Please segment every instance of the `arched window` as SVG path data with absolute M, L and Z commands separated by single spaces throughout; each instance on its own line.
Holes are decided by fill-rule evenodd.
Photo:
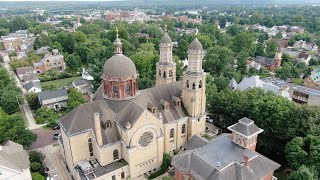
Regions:
M 184 134 L 185 133 L 186 125 L 184 123 L 182 126 L 181 134 Z
M 166 78 L 166 72 L 164 70 L 163 77 Z
M 172 70 L 169 70 L 169 77 L 172 77 L 173 75 Z
M 186 83 L 186 87 L 189 88 L 189 80 L 187 80 Z
M 113 97 L 118 97 L 118 87 L 117 86 L 113 86 Z
M 94 156 L 93 155 L 93 151 L 92 140 L 90 137 L 88 140 L 88 144 L 90 157 Z
M 199 89 L 202 88 L 202 80 L 200 80 L 199 83 Z
M 126 85 L 126 95 L 129 96 L 130 94 L 130 85 L 128 85 L 130 84 Z
M 161 77 L 161 70 L 159 68 L 159 77 Z
M 173 127 L 170 131 L 170 138 L 174 138 L 174 130 Z
M 115 160 L 119 159 L 119 154 L 117 149 L 113 151 L 113 159 Z
M 195 88 L 195 82 L 193 82 L 192 87 L 193 91 Z

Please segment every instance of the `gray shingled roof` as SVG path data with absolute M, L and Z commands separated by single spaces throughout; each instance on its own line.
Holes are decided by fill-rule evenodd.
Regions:
M 122 54 L 115 54 L 105 62 L 103 72 L 103 76 L 107 77 L 126 77 L 137 76 L 137 73 L 135 65 L 131 59 L 126 56 Z
M 179 107 L 173 104 L 172 98 L 173 96 L 180 97 L 182 90 L 182 82 L 178 82 L 167 85 L 146 89 L 139 91 L 139 95 L 134 98 L 129 100 L 117 101 L 104 99 L 103 95 L 103 85 L 97 91 L 95 101 L 88 103 L 82 105 L 69 113 L 60 119 L 61 124 L 65 129 L 68 134 L 75 134 L 94 127 L 94 126 L 90 119 L 93 119 L 93 114 L 95 111 L 99 111 L 100 115 L 103 115 L 109 119 L 114 121 L 124 128 L 126 128 L 126 124 L 129 123 L 133 126 L 137 120 L 141 115 L 145 111 L 149 111 L 148 106 L 150 109 L 150 104 L 157 108 L 157 114 L 161 112 L 163 118 L 163 122 L 166 123 L 179 119 L 186 117 L 187 113 L 183 106 Z M 160 103 L 161 98 L 162 99 L 170 103 L 170 107 L 168 111 L 164 111 Z M 116 133 L 111 133 L 110 137 Z M 105 111 L 99 110 L 101 109 Z
M 68 93 L 66 89 L 57 89 L 59 90 L 47 91 L 40 92 L 39 91 L 38 96 L 41 100 L 45 100 L 50 99 L 57 98 L 65 96 L 68 96 Z
M 233 125 L 228 127 L 228 128 L 230 131 L 239 133 L 246 136 L 249 136 L 254 134 L 263 132 L 263 130 L 258 127 L 254 124 L 254 121 L 250 119 L 245 117 L 245 118 L 240 119 L 237 123 Z
M 30 81 L 24 85 L 25 88 L 28 92 L 31 88 L 35 87 L 41 89 L 42 89 L 41 84 L 40 86 L 40 81 Z
M 189 46 L 189 49 L 196 50 L 203 50 L 202 44 L 200 42 L 196 37 Z
M 254 60 L 254 61 L 259 63 L 264 66 L 271 65 L 275 64 L 274 63 L 274 58 L 265 57 L 261 56 L 257 56 Z
M 203 146 L 208 144 L 210 142 L 204 138 L 199 136 L 200 135 L 194 135 L 187 143 L 184 147 L 188 150 L 192 150 Z
M 180 171 L 192 173 L 191 174 L 194 178 L 198 180 L 206 180 L 210 179 L 221 180 L 257 180 L 262 178 L 271 172 L 279 168 L 280 165 L 267 158 L 260 154 L 256 152 L 251 151 L 240 146 L 232 142 L 230 138 L 225 134 L 206 145 L 193 150 L 188 150 L 184 152 L 173 157 L 172 161 L 172 165 Z M 245 155 L 249 157 L 249 162 L 247 167 L 243 162 L 243 156 Z
M 34 71 L 34 70 L 33 66 L 29 66 L 25 67 L 21 67 L 16 69 L 17 76 L 18 75 L 22 75 L 26 73 L 27 71 L 31 71 L 29 72 L 33 71 Z
M 161 37 L 160 43 L 167 44 L 172 44 L 172 40 L 171 39 L 167 33 L 166 32 L 162 38 Z
M 8 141 L 8 142 L 4 144 L 5 145 L 1 147 L 0 154 L 0 166 L 3 166 L 12 169 L 22 172 L 23 169 L 28 169 L 30 165 L 27 152 L 23 149 L 23 146 L 14 142 L 10 141 Z
M 88 81 L 83 79 L 79 80 L 73 81 L 74 85 L 77 86 L 88 85 Z

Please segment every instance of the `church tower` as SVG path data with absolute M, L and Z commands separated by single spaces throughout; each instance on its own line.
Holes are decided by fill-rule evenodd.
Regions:
M 202 68 L 203 49 L 201 44 L 196 37 L 190 45 L 188 51 L 188 68 L 186 72 L 184 72 L 183 79 L 183 84 L 182 99 L 184 106 L 188 112 L 191 117 L 189 121 L 188 138 L 195 134 L 203 134 L 205 130 L 205 121 L 206 117 L 205 113 L 206 101 L 205 87 L 206 83 L 206 74 Z
M 274 60 L 275 64 L 274 62 L 274 68 L 276 69 L 280 67 L 281 65 L 282 55 L 281 48 L 282 47 L 278 46 L 275 56 Z
M 175 82 L 176 82 L 176 63 L 173 62 L 172 54 L 172 50 L 173 46 L 172 41 L 167 32 L 167 28 L 165 26 L 165 33 L 163 37 L 161 38 L 160 43 L 160 60 L 156 65 L 156 86 L 160 86 L 165 84 L 169 84 Z

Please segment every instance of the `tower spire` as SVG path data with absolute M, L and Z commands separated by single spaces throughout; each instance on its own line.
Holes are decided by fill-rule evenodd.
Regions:
M 117 39 L 119 36 L 119 33 L 118 35 L 119 31 L 118 27 L 116 27 L 116 35 Z
M 122 43 L 120 39 L 119 38 L 119 34 L 118 33 L 119 31 L 117 27 L 116 28 L 116 38 L 114 42 L 115 54 L 122 54 Z

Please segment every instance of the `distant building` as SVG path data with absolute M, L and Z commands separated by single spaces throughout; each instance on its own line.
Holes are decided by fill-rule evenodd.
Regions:
M 173 17 L 172 13 L 166 13 L 163 15 L 163 19 L 169 19 L 169 20 L 173 19 Z
M 30 46 L 31 43 L 33 46 L 33 42 L 32 38 L 29 38 L 29 34 L 28 34 L 27 30 L 21 30 L 19 31 L 14 32 L 16 33 L 12 33 L 6 36 L 3 36 L 1 37 L 3 42 L 4 47 L 6 51 L 15 51 L 26 50 L 28 46 Z
M 83 94 L 86 93 L 90 92 L 90 85 L 88 81 L 83 79 L 79 80 L 77 80 L 72 82 L 72 86 L 76 89 L 81 93 Z
M 34 81 L 30 81 L 26 83 L 25 82 L 24 88 L 25 88 L 27 92 L 32 93 L 30 92 L 37 93 L 38 93 L 42 91 L 42 86 L 41 88 L 40 81 L 38 80 Z
M 135 37 L 142 38 L 144 38 L 148 40 L 150 39 L 150 35 L 145 33 L 135 33 Z
M 319 66 L 315 73 L 312 74 L 308 77 L 304 79 L 304 86 L 307 87 L 318 90 L 320 90 L 320 68 Z
M 198 143 L 200 146 L 194 149 L 188 150 L 173 157 L 171 165 L 175 168 L 175 180 L 191 180 L 195 179 L 200 180 L 210 180 L 212 179 L 217 180 L 238 179 L 238 178 L 246 180 L 270 180 L 277 179 L 273 176 L 275 171 L 281 166 L 279 164 L 256 152 L 257 136 L 264 131 L 256 126 L 253 121 L 247 118 L 242 118 L 235 124 L 227 128 L 233 133 L 231 135 L 227 134 L 224 134 L 208 143 Z M 202 144 L 207 144 L 202 146 Z
M 27 151 L 24 150 L 22 145 L 16 143 L 12 141 L 7 141 L 4 145 L 0 146 L 0 179 L 3 180 L 30 180 L 32 179 L 30 171 L 30 164 Z
M 304 32 L 304 28 L 296 26 L 291 26 L 290 28 L 290 32 L 303 33 Z
M 67 107 L 68 93 L 66 89 L 57 89 L 59 90 L 47 91 L 39 92 L 38 95 L 38 100 L 41 106 L 45 106 L 51 109 L 58 110 L 62 108 L 60 107 Z
M 236 90 L 243 91 L 254 88 L 260 88 L 267 92 L 268 91 L 270 91 L 277 95 L 282 96 L 290 100 L 291 100 L 290 93 L 289 95 L 288 89 L 289 91 L 288 87 L 284 86 L 280 88 L 280 87 L 270 82 L 266 82 L 261 80 L 259 77 L 260 76 L 253 76 L 248 78 L 246 77 L 245 76 L 239 84 L 238 85 L 234 79 L 232 79 L 229 85 L 232 90 Z
M 90 75 L 88 71 L 86 71 L 83 67 L 82 72 L 82 79 L 89 80 L 87 81 L 94 80 L 94 78 Z
M 38 62 L 33 64 L 34 68 L 36 71 L 36 72 L 40 74 L 52 69 L 58 71 L 64 71 L 65 69 L 64 56 L 60 54 L 58 50 L 56 49 L 51 52 L 45 55 L 45 57 Z
M 300 62 L 303 62 L 307 64 L 308 66 L 310 59 L 311 61 L 311 56 L 305 52 L 301 52 L 301 54 L 300 52 L 297 58 Z
M 21 67 L 16 69 L 16 73 L 18 77 L 21 81 L 27 82 L 31 80 L 37 80 L 38 78 L 37 74 L 33 67 L 32 66 L 28 66 L 26 67 Z

